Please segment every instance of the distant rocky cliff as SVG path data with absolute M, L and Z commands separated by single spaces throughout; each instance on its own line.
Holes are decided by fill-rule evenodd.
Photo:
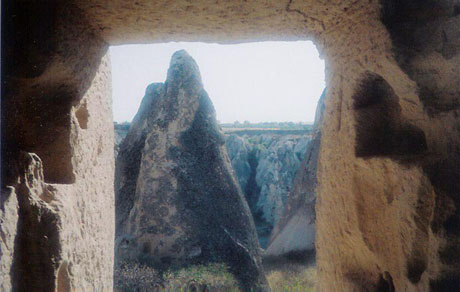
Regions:
M 253 214 L 261 245 L 265 247 L 273 227 L 280 217 L 288 196 L 291 191 L 293 181 L 310 140 L 309 132 L 301 131 L 258 131 L 252 134 L 251 131 L 230 133 L 226 137 L 226 144 L 232 165 Z
M 224 262 L 238 278 L 244 291 L 264 291 L 268 289 L 262 266 L 259 244 L 250 210 L 232 170 L 225 146 L 225 139 L 218 126 L 213 106 L 203 87 L 197 64 L 184 50 L 173 54 L 166 82 L 149 85 L 139 111 L 134 119 L 127 135 L 120 146 L 116 162 L 115 186 L 116 196 L 116 241 L 115 260 L 118 267 L 131 264 L 142 264 L 161 269 L 208 262 Z M 121 274 L 116 274 L 115 278 L 124 276 L 124 269 L 120 269 Z M 129 292 L 138 287 L 124 287 Z
M 114 153 L 115 159 L 118 155 L 118 153 L 120 149 L 120 146 L 123 140 L 127 135 L 129 131 L 130 125 L 130 123 L 124 123 L 122 124 L 114 123 L 114 129 L 115 133 L 114 138 Z
M 324 100 L 326 91 L 324 90 L 318 102 L 316 110 L 314 128 L 312 134 L 312 139 L 309 144 L 303 158 L 292 185 L 292 189 L 284 206 L 282 213 L 273 230 L 270 237 L 270 241 L 266 250 L 265 256 L 277 256 L 297 252 L 311 251 L 315 249 L 316 227 L 316 216 L 315 207 L 317 195 L 317 174 L 319 157 L 321 142 L 321 127 L 324 108 Z

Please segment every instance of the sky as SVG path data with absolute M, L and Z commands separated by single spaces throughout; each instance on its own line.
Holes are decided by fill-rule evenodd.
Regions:
M 249 121 L 253 123 L 260 122 L 313 122 L 317 102 L 325 86 L 324 75 L 324 61 L 320 59 L 316 48 L 311 41 L 299 41 L 295 42 L 264 42 L 228 45 L 201 43 L 170 43 L 143 45 L 112 46 L 110 50 L 112 66 L 113 115 L 116 122 L 131 121 L 135 115 L 148 85 L 153 82 L 165 82 L 171 56 L 176 51 L 184 49 L 193 57 L 199 66 L 204 87 L 212 101 L 216 111 L 217 119 L 221 122 L 228 123 Z

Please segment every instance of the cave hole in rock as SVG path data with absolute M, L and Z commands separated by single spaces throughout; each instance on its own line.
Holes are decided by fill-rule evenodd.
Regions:
M 182 214 L 198 212 L 203 221 L 222 214 L 203 214 L 200 205 L 210 207 L 209 213 L 216 212 L 211 209 L 221 203 L 210 197 L 200 197 L 200 186 L 217 191 L 206 193 L 211 196 L 219 195 L 220 187 L 216 187 L 206 163 L 217 155 L 211 150 L 213 139 L 218 139 L 228 159 L 227 163 L 253 219 L 259 244 L 265 250 L 278 236 L 284 244 L 276 243 L 269 256 L 282 256 L 286 262 L 314 262 L 314 227 L 305 227 L 314 223 L 314 198 L 305 199 L 306 194 L 297 192 L 302 188 L 295 188 L 294 182 L 305 183 L 305 179 L 297 174 L 301 168 L 309 169 L 311 163 L 316 165 L 319 137 L 314 138 L 315 129 L 314 123 L 319 99 L 325 95 L 324 66 L 312 42 L 267 42 L 226 45 L 197 43 L 173 43 L 150 45 L 111 46 L 116 172 L 115 182 L 116 198 L 116 262 L 121 263 L 132 257 L 143 264 L 153 263 L 154 268 L 178 264 L 173 258 L 164 255 L 164 246 L 170 244 L 172 249 L 187 253 L 191 262 L 201 262 L 200 257 L 219 258 L 209 246 L 192 245 L 187 251 L 186 242 L 167 243 L 173 235 Z M 187 105 L 194 118 L 187 123 L 187 112 L 181 108 L 181 97 L 195 91 L 196 81 L 187 68 L 175 65 L 177 52 L 184 49 L 196 62 L 205 93 L 212 102 L 210 112 L 214 111 L 219 134 L 214 133 L 208 117 L 200 117 L 203 107 L 210 107 L 200 102 L 194 113 L 193 104 Z M 195 191 L 183 191 L 183 196 L 193 195 L 197 198 L 182 197 L 188 204 L 169 198 L 173 185 L 178 185 L 175 193 L 180 193 L 181 178 L 180 160 L 195 152 L 197 147 L 207 153 L 195 167 L 197 173 L 208 171 L 207 175 L 197 178 L 187 186 Z M 165 168 L 176 177 L 173 184 L 164 179 L 156 179 L 162 172 Z M 141 228 L 157 239 L 133 236 L 133 228 Z M 306 199 L 313 202 L 307 212 L 290 213 L 292 209 L 300 210 L 297 205 L 305 204 Z M 227 241 L 239 241 L 226 226 L 222 228 Z M 167 141 L 173 139 L 176 132 L 184 131 L 173 148 Z M 141 208 L 136 205 L 143 193 L 150 197 Z M 155 213 L 151 222 L 142 213 L 147 211 Z M 214 227 L 208 222 L 199 222 L 212 232 Z M 316 180 L 308 188 L 313 198 Z M 220 164 L 210 171 L 223 172 Z M 153 173 L 155 177 L 146 177 L 147 168 Z M 309 150 L 313 138 L 317 147 Z M 213 241 L 213 235 L 206 234 L 207 241 Z M 166 147 L 166 152 L 156 151 L 160 147 Z M 186 71 L 183 78 L 179 73 L 180 69 Z M 187 173 L 191 180 L 197 174 Z M 281 262 L 270 257 L 269 262 Z M 179 89 L 175 88 L 174 82 L 179 82 Z M 301 228 L 307 228 L 309 232 L 301 232 Z M 179 117 L 181 122 L 170 122 Z M 181 153 L 181 147 L 189 150 Z M 228 221 L 236 220 L 229 215 Z M 275 228 L 280 221 L 283 226 Z M 175 99 L 169 102 L 162 98 Z M 158 158 L 163 155 L 165 161 Z
M 89 117 L 88 114 L 87 105 L 86 101 L 83 101 L 76 111 L 75 113 L 79 126 L 83 129 L 87 129 L 88 127 L 88 121 Z
M 17 149 L 22 149 L 25 151 L 35 153 L 39 156 L 43 165 L 44 181 L 48 183 L 63 184 L 71 184 L 75 182 L 75 176 L 72 161 L 72 152 L 70 141 L 72 118 L 70 114 L 72 104 L 72 100 L 74 96 L 73 92 L 64 86 L 58 88 L 45 86 L 45 88 L 40 87 L 34 88 L 33 93 L 37 94 L 33 98 L 25 99 L 12 105 L 12 110 L 3 113 L 6 121 L 10 119 L 15 121 L 12 125 L 5 130 L 5 137 L 7 137 L 4 148 L 6 149 L 5 160 L 2 166 L 6 178 L 8 178 L 10 173 L 14 173 L 17 167 L 14 163 L 10 164 L 9 160 L 13 160 L 20 155 Z
M 391 275 L 386 270 L 384 273 L 379 276 L 379 282 L 377 283 L 377 287 L 376 291 L 379 292 L 395 292 L 395 288 L 393 283 L 393 279 Z
M 353 97 L 353 106 L 355 113 L 356 140 L 355 153 L 357 157 L 365 157 L 386 156 L 398 158 L 411 157 L 424 152 L 427 148 L 425 134 L 420 128 L 405 121 L 401 117 L 401 108 L 398 97 L 389 83 L 378 74 L 371 72 L 365 72 L 358 84 Z
M 59 268 L 57 278 L 57 292 L 62 292 L 71 291 L 71 288 L 69 274 L 68 263 L 64 261 Z

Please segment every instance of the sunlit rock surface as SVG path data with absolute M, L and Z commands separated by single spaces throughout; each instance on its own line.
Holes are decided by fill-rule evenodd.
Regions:
M 224 143 L 224 137 L 218 127 L 213 106 L 203 87 L 197 64 L 185 51 L 177 51 L 172 58 L 165 84 L 156 83 L 147 87 L 145 97 L 126 137 L 121 144 L 116 166 L 116 250 L 115 254 L 117 265 L 139 263 L 163 269 L 192 264 L 218 261 L 225 262 L 235 274 L 245 290 L 265 291 L 267 286 L 261 263 L 259 243 L 250 211 L 231 168 Z
M 0 291 L 12 291 L 12 281 L 10 273 L 10 269 L 13 264 L 14 250 L 14 242 L 17 231 L 18 211 L 18 203 L 14 188 L 8 187 L 2 191 L 0 199 L 0 232 L 1 236 L 0 245 L 0 277 L 2 280 L 0 283 Z

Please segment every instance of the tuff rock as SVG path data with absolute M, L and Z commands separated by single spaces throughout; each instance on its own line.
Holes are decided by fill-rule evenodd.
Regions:
M 59 237 L 60 249 L 14 249 L 47 261 L 60 258 L 59 263 L 44 271 L 40 265 L 28 265 L 26 270 L 15 269 L 15 263 L 2 273 L 25 279 L 21 284 L 25 291 L 41 291 L 32 285 L 34 276 L 42 272 L 45 284 L 55 289 L 58 283 L 67 283 L 60 291 L 112 291 L 114 221 L 113 160 L 113 120 L 111 115 L 110 70 L 107 46 L 113 45 L 175 41 L 229 42 L 313 40 L 326 64 L 326 89 L 324 117 L 321 129 L 321 143 L 317 171 L 315 240 L 319 291 L 456 291 L 460 284 L 459 229 L 460 123 L 459 113 L 460 73 L 460 4 L 459 0 L 419 1 L 373 0 L 313 1 L 191 1 L 141 0 L 129 2 L 117 0 L 43 1 L 2 1 L 2 117 L 2 192 L 12 186 L 17 196 L 23 174 L 19 167 L 22 152 L 35 153 L 43 163 L 44 181 L 56 188 L 54 196 L 62 208 L 57 211 L 58 217 L 66 219 L 51 222 L 66 236 Z M 40 209 L 28 209 L 28 205 L 18 199 L 18 222 L 15 237 L 25 237 L 29 231 L 20 219 L 23 210 L 33 210 L 31 217 L 38 218 Z M 14 283 L 10 277 L 0 278 L 1 283 Z
M 310 137 L 308 133 L 280 133 L 244 134 L 230 133 L 226 135 L 226 145 L 231 162 L 238 180 L 248 202 L 253 215 L 261 245 L 265 248 L 273 227 L 280 217 L 292 187 L 293 181 L 302 158 L 305 153 Z
M 324 111 L 324 100 L 326 92 L 324 90 L 317 104 L 313 134 L 295 178 L 293 182 L 292 190 L 289 194 L 288 198 L 281 215 L 274 228 L 270 236 L 270 240 L 265 255 L 268 256 L 276 256 L 299 252 L 309 252 L 315 250 L 315 218 L 316 220 L 315 206 L 317 194 L 317 170 L 319 157 L 321 137 L 321 124 Z
M 245 291 L 268 289 L 261 263 L 260 249 L 251 213 L 234 175 L 224 144 L 224 137 L 218 127 L 213 106 L 202 84 L 197 64 L 185 51 L 178 51 L 172 57 L 166 82 L 153 84 L 147 87 L 144 99 L 126 137 L 122 142 L 116 164 L 116 246 L 115 257 L 117 265 L 140 263 L 154 267 L 160 270 L 185 265 L 218 261 L 226 263 L 239 280 Z

